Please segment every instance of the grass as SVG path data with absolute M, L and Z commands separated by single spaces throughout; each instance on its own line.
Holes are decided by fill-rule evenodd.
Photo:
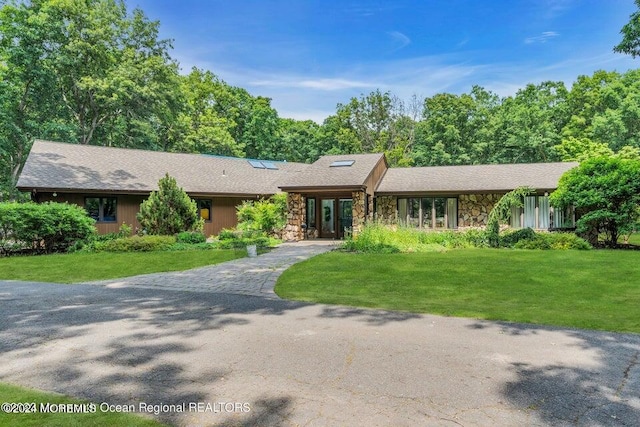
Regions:
M 602 330 L 640 333 L 640 253 L 636 251 L 612 251 L 604 250 L 582 251 L 551 251 L 491 249 L 455 249 L 445 252 L 390 254 L 372 254 L 333 252 L 321 255 L 293 266 L 282 275 L 276 284 L 276 293 L 284 298 L 324 303 L 456 316 Z
M 89 404 L 90 402 L 83 400 L 69 398 L 61 395 L 33 390 L 4 383 L 0 383 L 0 402 L 19 403 L 17 402 L 30 403 L 36 402 L 36 413 L 6 413 L 0 410 L 0 425 L 6 426 L 27 427 L 90 426 L 99 427 L 104 426 L 157 427 L 166 425 L 151 419 L 128 413 L 101 412 L 99 403 L 96 407 L 96 411 L 92 413 L 44 413 L 40 411 L 40 404 Z
M 629 238 L 629 243 L 632 244 L 640 246 L 640 233 L 633 233 Z M 622 242 L 623 238 L 619 239 L 619 242 Z
M 192 268 L 215 264 L 246 256 L 246 250 L 185 250 L 178 251 L 136 252 L 119 253 L 111 252 L 89 253 L 58 254 L 39 256 L 25 256 L 0 258 L 0 280 L 17 280 L 62 283 L 72 283 L 117 278 L 149 273 L 186 270 Z

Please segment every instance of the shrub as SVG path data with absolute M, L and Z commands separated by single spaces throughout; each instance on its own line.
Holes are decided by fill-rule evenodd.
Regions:
M 105 241 L 128 237 L 132 235 L 132 227 L 126 223 L 122 223 L 119 228 L 118 232 L 107 233 L 95 236 L 95 241 Z
M 263 231 L 253 230 L 249 231 L 237 230 L 223 229 L 216 238 L 216 246 L 221 249 L 237 249 L 244 248 L 249 245 L 255 245 L 261 248 L 266 248 L 272 246 L 279 241 L 269 238 Z
M 530 240 L 535 239 L 536 235 L 535 231 L 528 227 L 526 228 L 506 231 L 499 236 L 499 243 L 500 247 L 506 247 L 511 248 L 520 241 L 525 240 Z
M 30 203 L 0 203 L 0 253 L 8 254 L 14 252 L 50 253 L 56 251 L 66 251 L 82 242 L 87 242 L 95 233 L 94 220 L 89 217 L 84 209 L 76 205 L 64 203 L 47 202 L 42 204 Z
M 120 238 L 108 241 L 94 243 L 94 250 L 97 251 L 120 252 L 143 252 L 165 250 L 169 249 L 176 241 L 175 237 L 171 236 L 162 236 L 149 235 L 145 236 L 133 236 L 124 238 Z
M 158 182 L 159 190 L 151 193 L 148 199 L 141 203 L 139 212 L 137 218 L 143 228 L 148 234 L 157 235 L 173 235 L 185 231 L 200 231 L 203 227 L 203 220 L 199 216 L 196 202 L 191 199 L 182 188 L 178 187 L 176 180 L 167 174 Z
M 205 250 L 216 249 L 217 247 L 215 244 L 203 242 L 204 243 L 184 243 L 176 242 L 166 249 L 172 251 L 195 250 Z
M 183 232 L 178 234 L 176 237 L 176 241 L 179 243 L 193 244 L 206 243 L 206 237 L 203 233 L 199 232 Z
M 244 201 L 237 209 L 238 225 L 238 229 L 245 231 L 261 231 L 269 235 L 277 233 L 286 226 L 287 212 L 286 193 L 279 193 L 266 200 L 250 201 Z
M 532 249 L 555 250 L 564 250 L 569 249 L 586 250 L 591 249 L 591 246 L 588 242 L 572 233 L 567 233 L 556 232 L 552 233 L 535 233 L 535 236 L 531 239 L 521 240 L 514 244 L 514 248 L 519 249 Z

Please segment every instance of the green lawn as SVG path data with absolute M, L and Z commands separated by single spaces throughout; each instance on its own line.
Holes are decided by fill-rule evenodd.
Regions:
M 333 252 L 321 255 L 293 266 L 282 275 L 276 285 L 276 293 L 284 298 L 325 303 L 498 320 L 640 333 L 640 251 L 545 251 L 474 249 L 457 249 L 442 253 L 378 254 L 364 254 Z
M 640 233 L 635 233 L 630 236 L 629 241 L 630 244 L 639 245 L 640 247 Z M 623 240 L 621 237 L 620 242 Z
M 56 404 L 90 404 L 87 401 L 69 398 L 61 395 L 22 388 L 4 383 L 0 383 L 0 403 L 35 403 L 36 413 L 6 413 L 4 410 L 0 411 L 0 425 L 4 426 L 27 427 L 43 427 L 90 426 L 97 427 L 126 426 L 135 427 L 139 426 L 152 427 L 160 427 L 165 425 L 150 419 L 127 413 L 103 412 L 100 408 L 100 403 L 96 405 L 94 413 L 42 413 L 41 409 L 47 409 L 46 404 L 50 404 L 49 409 Z M 24 409 L 33 409 L 32 405 Z M 45 404 L 44 408 L 41 407 L 40 403 Z M 23 409 L 14 407 L 13 409 Z M 88 406 L 85 407 L 90 410 Z
M 71 283 L 116 278 L 149 273 L 184 270 L 218 263 L 246 256 L 246 250 L 185 250 L 179 251 L 139 252 L 119 253 L 110 252 L 90 253 L 59 254 L 38 256 L 25 256 L 0 258 L 0 279 L 64 283 Z

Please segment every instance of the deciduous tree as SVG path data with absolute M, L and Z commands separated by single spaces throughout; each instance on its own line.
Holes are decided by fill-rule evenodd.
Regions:
M 561 177 L 558 189 L 551 194 L 550 199 L 552 205 L 558 207 L 575 206 L 576 210 L 580 215 L 576 223 L 578 231 L 584 233 L 604 233 L 606 245 L 615 246 L 621 233 L 635 226 L 640 218 L 640 159 L 625 159 L 618 156 L 592 158 L 581 163 L 579 167 L 570 170 Z

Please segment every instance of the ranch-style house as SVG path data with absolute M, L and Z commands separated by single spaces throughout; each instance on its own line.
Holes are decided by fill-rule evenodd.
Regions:
M 139 228 L 136 218 L 140 203 L 156 188 L 158 181 L 168 172 L 196 202 L 205 224 L 205 235 L 214 235 L 237 224 L 236 208 L 242 201 L 259 199 L 283 191 L 287 193 L 288 221 L 283 238 L 290 240 L 317 238 L 339 239 L 351 232 L 356 233 L 366 221 L 377 220 L 436 230 L 485 226 L 489 212 L 502 195 L 520 186 L 529 186 L 537 191 L 524 199 L 524 208 L 512 210 L 511 226 L 544 229 L 571 227 L 575 220 L 573 211 L 555 210 L 549 205 L 548 195 L 555 189 L 562 174 L 578 164 L 570 162 L 519 164 L 390 168 L 384 154 L 324 155 L 312 164 L 244 159 L 198 154 L 185 154 L 71 144 L 36 140 L 33 145 L 17 184 L 20 190 L 30 192 L 35 202 L 54 201 L 74 203 L 84 207 L 95 220 L 99 233 L 116 232 L 123 222 Z

